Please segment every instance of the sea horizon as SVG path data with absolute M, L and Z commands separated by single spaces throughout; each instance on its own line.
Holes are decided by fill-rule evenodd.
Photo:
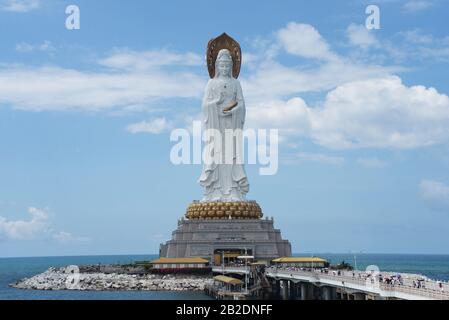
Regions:
M 298 252 L 296 253 L 292 253 L 292 256 L 302 256 L 306 257 L 324 255 L 363 255 L 411 255 L 434 256 L 449 256 L 449 253 L 425 253 L 413 252 L 409 253 L 405 252 L 394 252 L 390 253 L 380 252 L 319 252 L 315 253 L 305 252 Z M 0 256 L 0 259 L 30 258 L 53 258 L 76 257 L 99 257 L 122 256 L 158 256 L 158 253 L 118 253 L 116 254 L 83 254 L 55 255 L 17 256 Z

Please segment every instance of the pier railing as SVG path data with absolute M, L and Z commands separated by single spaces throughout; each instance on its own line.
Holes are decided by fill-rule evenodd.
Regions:
M 394 284 L 388 284 L 380 281 L 375 277 L 368 276 L 367 274 L 357 271 L 352 276 L 344 272 L 340 274 L 326 273 L 319 271 L 296 270 L 292 270 L 280 268 L 270 268 L 266 270 L 267 276 L 286 279 L 287 280 L 305 280 L 311 282 L 320 283 L 367 292 L 368 293 L 378 294 L 381 296 L 402 296 L 398 293 L 401 293 L 417 299 L 422 298 L 442 300 L 449 300 L 449 293 L 445 286 L 441 289 L 436 281 L 425 281 L 425 287 L 419 288 L 412 286 L 413 280 L 406 277 L 401 284 L 398 282 Z

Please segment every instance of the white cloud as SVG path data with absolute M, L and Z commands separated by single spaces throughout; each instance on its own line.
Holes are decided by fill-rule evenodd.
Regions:
M 315 162 L 320 163 L 334 165 L 340 165 L 344 164 L 344 160 L 345 161 L 343 157 L 335 156 L 330 156 L 325 154 L 317 153 L 307 153 L 301 152 L 303 153 L 298 153 L 296 156 L 299 161 Z
M 327 147 L 340 148 L 363 147 L 397 148 L 402 149 L 422 147 L 447 142 L 449 137 L 449 96 L 438 93 L 436 89 L 422 86 L 405 86 L 399 77 L 391 76 L 389 77 L 352 82 L 338 87 L 327 95 L 324 106 L 315 110 L 312 120 L 312 136 L 316 142 Z
M 307 137 L 319 145 L 333 149 L 360 148 L 387 148 L 406 149 L 422 147 L 449 142 L 449 98 L 435 89 L 422 86 L 406 86 L 398 76 L 392 74 L 401 68 L 362 63 L 347 57 L 342 57 L 331 51 L 330 46 L 312 26 L 292 23 L 278 33 L 280 39 L 278 43 L 272 44 L 266 42 L 261 46 L 283 48 L 288 52 L 303 57 L 318 59 L 318 64 L 310 68 L 291 66 L 284 66 L 275 60 L 277 53 L 272 51 L 267 59 L 260 59 L 254 73 L 242 80 L 248 106 L 248 118 L 247 127 L 260 128 L 278 128 L 281 135 L 287 143 L 297 141 L 298 137 Z M 367 34 L 357 26 L 353 25 L 348 28 L 349 36 L 358 47 L 369 46 L 381 47 L 376 38 Z M 328 91 L 323 101 L 310 106 L 297 95 L 304 92 L 323 92 Z M 316 44 L 317 50 L 309 52 L 301 46 L 303 37 L 309 45 Z
M 62 231 L 59 232 L 54 234 L 53 235 L 53 239 L 61 243 L 80 242 L 86 242 L 90 241 L 90 239 L 86 237 L 79 237 L 75 236 L 68 232 Z
M 366 49 L 370 47 L 378 45 L 378 40 L 377 40 L 373 30 L 369 30 L 363 25 L 350 24 L 347 29 L 347 35 L 351 44 L 357 46 L 361 47 L 362 49 Z
M 432 59 L 446 61 L 446 63 L 449 59 L 449 46 L 445 46 L 447 47 L 439 47 L 435 48 L 425 47 L 420 48 L 420 53 L 423 57 L 427 57 Z
M 56 49 L 52 44 L 51 42 L 47 40 L 40 44 L 31 44 L 24 42 L 18 43 L 16 46 L 16 51 L 23 53 L 27 53 L 35 51 L 50 52 L 52 52 L 56 50 Z
M 249 127 L 279 128 L 281 135 L 293 137 L 298 136 L 304 136 L 312 139 L 316 144 L 333 149 L 364 148 L 387 148 L 408 149 L 429 146 L 449 142 L 449 96 L 438 93 L 437 89 L 420 86 L 405 86 L 399 77 L 391 76 L 380 78 L 350 82 L 336 88 L 328 93 L 324 102 L 314 107 L 307 106 L 301 98 L 294 98 L 285 102 L 281 101 L 253 106 L 249 113 Z
M 286 67 L 274 61 L 268 61 L 261 64 L 255 72 L 247 78 L 242 79 L 242 84 L 245 96 L 250 103 L 261 102 L 265 102 L 268 100 L 275 100 L 295 94 L 306 92 L 320 92 L 333 89 L 339 85 L 352 81 L 385 76 L 391 73 L 395 69 L 379 66 L 354 63 L 341 61 L 337 61 L 330 63 L 325 63 L 317 67 L 304 69 L 299 67 Z
M 437 181 L 431 180 L 423 180 L 420 184 L 420 189 L 421 197 L 430 204 L 433 208 L 438 209 L 449 209 L 449 187 L 443 183 Z
M 52 238 L 55 240 L 64 242 L 71 241 L 86 241 L 88 238 L 83 238 L 75 237 L 68 232 L 62 231 L 57 232 L 53 229 L 48 212 L 45 210 L 31 207 L 27 210 L 31 217 L 29 220 L 9 220 L 1 216 L 0 217 L 0 239 L 13 240 L 32 240 L 40 238 Z
M 283 135 L 292 135 L 305 134 L 310 131 L 309 124 L 310 114 L 311 110 L 307 106 L 304 100 L 298 97 L 285 101 L 281 100 L 277 100 L 269 101 L 254 105 L 248 107 L 246 128 L 280 128 Z
M 32 239 L 39 235 L 43 233 L 49 232 L 50 228 L 49 216 L 46 211 L 31 207 L 28 209 L 28 213 L 32 216 L 30 220 L 18 220 L 12 221 L 0 216 L 0 236 L 3 236 L 9 239 L 19 240 Z
M 131 133 L 144 133 L 159 134 L 172 128 L 173 124 L 172 123 L 168 121 L 164 117 L 162 118 L 158 118 L 152 119 L 149 121 L 144 121 L 137 123 L 131 124 L 126 127 L 126 130 Z
M 241 79 L 245 95 L 250 105 L 256 103 L 282 99 L 282 98 L 303 92 L 318 92 L 331 90 L 340 85 L 352 81 L 381 77 L 403 69 L 395 66 L 385 66 L 368 64 L 354 60 L 348 57 L 343 57 L 332 51 L 330 46 L 314 27 L 310 25 L 291 22 L 284 28 L 278 31 L 274 39 L 256 40 L 257 52 L 261 52 L 257 58 L 253 56 L 251 67 L 252 73 L 247 77 Z M 277 61 L 279 53 L 283 51 L 296 56 L 314 60 L 313 66 L 308 66 L 299 60 L 297 65 L 284 65 Z
M 113 54 L 99 61 L 101 65 L 116 69 L 138 71 L 142 71 L 154 69 L 155 67 L 168 66 L 198 66 L 204 64 L 204 59 L 198 54 L 189 52 L 180 54 L 181 53 L 172 52 L 165 49 L 159 50 L 141 51 L 137 51 L 126 49 L 116 49 Z
M 409 30 L 400 32 L 397 34 L 401 36 L 405 39 L 404 40 L 410 43 L 417 44 L 428 44 L 432 43 L 436 40 L 435 39 L 432 35 L 424 33 L 422 30 L 418 29 L 412 29 L 414 30 Z
M 55 67 L 41 67 L 35 68 L 27 66 L 9 66 L 0 67 L 0 104 L 9 105 L 17 109 L 34 111 L 59 110 L 78 110 L 95 111 L 130 107 L 138 105 L 149 105 L 157 99 L 172 98 L 190 98 L 199 96 L 204 87 L 204 79 L 192 73 L 184 72 L 171 72 L 163 70 L 153 70 L 149 72 L 91 72 Z
M 2 10 L 14 12 L 21 12 L 21 13 L 30 11 L 39 8 L 41 3 L 40 0 L 3 0 L 1 4 L 1 6 Z
M 357 158 L 357 163 L 362 166 L 369 168 L 382 168 L 386 166 L 385 162 L 377 158 L 359 158 L 358 160 Z
M 433 1 L 425 0 L 410 0 L 405 3 L 404 6 L 403 6 L 406 11 L 413 12 L 422 11 L 427 9 L 433 6 L 434 5 Z
M 292 22 L 274 34 L 273 38 L 257 39 L 259 50 L 251 56 L 251 74 L 241 79 L 248 108 L 248 118 L 247 127 L 278 128 L 285 143 L 297 142 L 298 137 L 306 137 L 322 146 L 335 149 L 354 148 L 415 148 L 447 142 L 449 124 L 448 115 L 448 96 L 432 88 L 404 85 L 399 77 L 392 74 L 403 69 L 356 61 L 353 57 L 343 57 L 332 51 L 330 46 L 313 26 Z M 139 52 L 127 49 L 117 49 L 110 55 L 97 61 L 101 71 L 90 72 L 56 67 L 32 67 L 12 65 L 0 66 L 0 104 L 9 105 L 17 109 L 38 111 L 71 109 L 92 111 L 105 110 L 119 113 L 124 110 L 155 111 L 160 99 L 191 98 L 200 99 L 206 80 L 200 73 L 201 57 L 193 53 L 176 53 L 164 49 Z M 126 129 L 133 133 L 141 132 L 160 133 L 179 123 L 179 116 L 174 115 L 131 124 Z M 371 45 L 376 41 L 355 25 L 347 29 L 354 43 L 361 47 Z M 309 105 L 298 95 L 307 92 L 329 93 L 319 102 Z M 278 56 L 283 50 L 298 57 L 298 64 L 286 66 L 278 62 Z M 301 64 L 301 58 L 314 59 L 312 64 Z
M 338 57 L 332 52 L 331 52 L 328 44 L 321 36 L 317 30 L 312 25 L 290 22 L 286 27 L 279 30 L 277 34 L 280 43 L 288 53 L 302 57 L 327 60 L 332 60 Z
M 391 39 L 384 41 L 380 47 L 385 48 L 387 53 L 394 59 L 407 60 L 410 64 L 410 61 L 419 61 L 423 63 L 429 64 L 441 61 L 447 62 L 449 59 L 449 37 L 437 37 L 418 28 L 417 29 L 402 31 L 395 34 Z

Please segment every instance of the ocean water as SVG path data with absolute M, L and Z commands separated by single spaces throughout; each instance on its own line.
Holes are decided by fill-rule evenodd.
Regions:
M 95 264 L 130 263 L 135 261 L 150 260 L 157 258 L 156 255 L 121 255 L 117 256 L 85 256 L 63 257 L 44 257 L 22 258 L 0 258 L 0 300 L 107 300 L 202 300 L 210 298 L 201 292 L 172 292 L 120 291 L 46 291 L 22 290 L 9 287 L 10 284 L 24 278 L 28 278 L 45 271 L 50 267 L 60 267 L 70 265 L 78 265 Z
M 18 299 L 23 300 L 56 300 L 119 300 L 193 300 L 210 298 L 200 292 L 165 292 L 113 291 L 96 292 L 82 291 L 45 291 L 21 290 L 9 287 L 8 285 L 23 278 L 33 276 L 46 270 L 50 267 L 57 267 L 71 265 L 122 263 L 130 263 L 134 261 L 155 259 L 156 255 L 122 255 L 118 256 L 94 256 L 60 257 L 16 258 L 0 258 L 0 300 Z M 370 265 L 377 265 L 380 270 L 421 274 L 437 280 L 449 281 L 449 255 L 417 255 L 395 254 L 357 254 L 354 258 L 354 254 L 314 254 L 327 259 L 335 265 L 343 260 L 353 265 L 357 262 L 357 269 L 363 270 Z M 306 256 L 304 253 L 296 255 Z

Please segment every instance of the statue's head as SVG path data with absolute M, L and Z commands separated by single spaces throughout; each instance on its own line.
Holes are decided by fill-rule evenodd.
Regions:
M 217 56 L 216 63 L 216 77 L 220 76 L 231 77 L 232 77 L 232 73 L 233 63 L 232 57 L 228 49 L 224 49 L 220 50 Z

